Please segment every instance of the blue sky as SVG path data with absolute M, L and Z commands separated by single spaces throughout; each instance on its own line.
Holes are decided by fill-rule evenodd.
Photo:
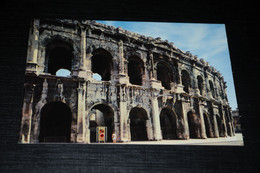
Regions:
M 124 29 L 141 34 L 141 35 L 150 36 L 154 38 L 159 37 L 163 40 L 168 40 L 169 42 L 173 42 L 176 47 L 184 51 L 190 51 L 193 55 L 197 55 L 199 59 L 202 58 L 206 61 L 218 71 L 223 75 L 224 79 L 227 83 L 227 92 L 229 103 L 233 110 L 237 108 L 237 103 L 234 86 L 233 78 L 229 53 L 226 34 L 225 25 L 223 24 L 201 24 L 181 23 L 141 22 L 133 22 L 111 21 L 97 21 L 98 23 L 102 23 L 107 25 L 111 25 L 117 27 L 121 27 Z

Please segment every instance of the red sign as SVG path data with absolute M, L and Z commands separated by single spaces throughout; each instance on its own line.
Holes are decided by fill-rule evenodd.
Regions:
M 96 130 L 97 134 L 97 142 L 106 142 L 106 133 L 107 127 L 103 126 L 97 126 L 97 132 Z

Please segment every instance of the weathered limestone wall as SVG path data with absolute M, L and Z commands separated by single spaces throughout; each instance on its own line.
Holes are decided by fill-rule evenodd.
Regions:
M 20 142 L 25 143 L 39 143 L 39 139 L 42 110 L 55 102 L 63 102 L 71 111 L 71 117 L 70 142 L 87 143 L 95 141 L 95 127 L 100 124 L 108 126 L 108 138 L 110 141 L 113 130 L 116 134 L 118 142 L 127 142 L 133 140 L 162 140 L 166 137 L 181 139 L 217 137 L 234 135 L 234 128 L 225 90 L 226 86 L 222 75 L 202 59 L 200 59 L 189 52 L 185 53 L 167 41 L 156 38 L 147 37 L 118 28 L 97 23 L 91 21 L 53 20 L 34 20 L 29 37 L 26 73 L 25 93 L 21 127 Z M 66 78 L 57 76 L 52 72 L 61 68 L 69 70 L 72 74 Z M 102 80 L 98 81 L 92 77 L 95 72 L 102 76 Z M 167 123 L 162 121 L 169 118 Z M 139 130 L 140 134 L 133 135 Z

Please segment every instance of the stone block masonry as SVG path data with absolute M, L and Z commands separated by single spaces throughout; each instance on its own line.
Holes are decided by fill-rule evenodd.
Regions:
M 29 36 L 24 89 L 24 99 L 19 143 L 44 143 L 48 142 L 63 143 L 96 143 L 96 126 L 107 126 L 107 142 L 112 142 L 112 134 L 115 133 L 117 137 L 117 142 L 144 141 L 154 141 L 178 139 L 203 138 L 202 139 L 234 136 L 234 129 L 230 106 L 227 99 L 226 86 L 222 75 L 202 59 L 200 59 L 189 52 L 184 52 L 176 47 L 173 43 L 156 38 L 147 37 L 119 28 L 97 23 L 93 21 L 59 20 L 48 19 L 42 20 L 35 19 L 32 23 Z M 62 68 L 71 71 L 68 77 L 57 76 L 56 72 Z M 100 82 L 92 77 L 94 73 L 101 76 Z

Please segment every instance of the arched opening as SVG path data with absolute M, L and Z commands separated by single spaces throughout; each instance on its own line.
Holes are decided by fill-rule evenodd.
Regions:
M 189 74 L 186 70 L 182 70 L 181 74 L 182 84 L 184 86 L 183 90 L 188 93 L 189 93 L 191 82 Z
M 212 131 L 210 119 L 207 114 L 204 113 L 203 115 L 204 119 L 205 126 L 206 132 L 207 137 L 209 138 L 213 138 L 214 136 Z
M 111 72 L 113 68 L 112 58 L 111 54 L 107 51 L 103 49 L 99 48 L 101 49 L 95 49 L 97 50 L 93 51 L 93 55 L 91 59 L 92 63 L 92 72 L 94 73 L 98 73 L 101 77 L 103 81 L 109 81 L 111 78 Z
M 170 90 L 171 88 L 171 87 L 170 83 L 173 82 L 173 73 L 170 67 L 167 65 L 163 63 L 158 63 L 157 66 L 157 80 L 160 80 L 162 84 L 162 85 L 165 89 Z
M 176 121 L 177 121 L 176 117 L 174 113 L 171 109 L 167 108 L 163 108 L 161 111 L 160 116 L 160 122 L 162 134 L 163 139 L 177 139 L 177 128 Z
M 133 56 L 129 58 L 128 63 L 128 73 L 129 79 L 131 84 L 138 85 L 142 85 L 142 77 L 144 73 L 144 64 L 142 60 L 137 56 Z
M 65 104 L 61 102 L 51 102 L 53 103 L 48 103 L 42 108 L 41 112 L 40 127 L 39 142 L 70 142 L 71 131 L 71 127 L 72 115 L 70 108 Z
M 211 80 L 209 82 L 210 87 L 210 91 L 212 95 L 213 98 L 215 98 L 215 93 L 213 84 Z
M 132 141 L 144 141 L 148 140 L 147 134 L 146 123 L 147 117 L 147 113 L 143 108 L 135 107 L 136 108 L 132 108 L 129 114 L 130 122 L 131 142 Z
M 56 40 L 51 41 L 47 46 L 45 64 L 45 72 L 49 73 L 53 75 L 56 75 L 56 72 L 60 69 L 66 69 L 70 71 L 72 70 L 72 62 L 74 58 L 73 57 L 73 48 L 71 44 L 65 41 L 58 39 L 54 39 Z
M 203 80 L 201 76 L 197 76 L 198 90 L 199 88 L 200 94 L 201 96 L 203 93 Z
M 189 130 L 190 138 L 201 138 L 201 132 L 200 128 L 201 128 L 200 124 L 200 120 L 196 113 L 192 111 L 189 111 L 187 114 L 188 118 Z
M 105 104 L 97 104 L 99 105 L 95 105 L 91 110 L 92 113 L 89 120 L 90 121 L 89 125 L 90 133 L 90 141 L 92 142 L 96 142 L 96 127 L 99 126 L 106 126 L 107 128 L 107 142 L 112 142 L 112 135 L 114 128 L 114 113 L 111 107 Z

